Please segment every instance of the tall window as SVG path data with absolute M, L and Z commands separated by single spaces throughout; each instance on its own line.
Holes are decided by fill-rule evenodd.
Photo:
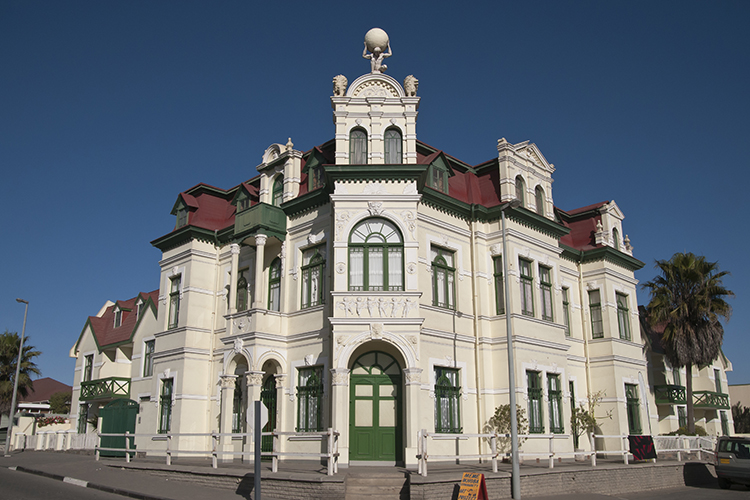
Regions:
M 308 169 L 308 190 L 311 191 L 319 188 L 324 185 L 323 174 L 323 168 L 319 165 L 317 165 Z
M 614 248 L 619 250 L 620 248 L 620 239 L 618 230 L 614 227 L 612 231 L 613 237 L 613 242 Z
M 323 253 L 325 247 L 321 246 L 306 250 L 303 253 L 301 273 L 302 273 L 302 290 L 301 307 L 304 308 L 315 306 L 323 303 L 324 283 L 324 276 L 323 272 L 325 264 L 325 259 Z
M 548 374 L 548 389 L 550 429 L 551 433 L 563 433 L 564 429 L 562 415 L 562 392 L 560 382 L 560 376 L 555 374 Z
M 678 418 L 678 423 L 679 427 L 683 428 L 687 428 L 688 422 L 687 418 L 686 407 L 682 406 L 678 406 L 677 408 Z
M 503 277 L 503 270 L 502 257 L 498 256 L 493 259 L 496 305 L 496 311 L 498 315 L 505 313 L 505 293 Z
M 541 186 L 537 186 L 535 190 L 536 211 L 539 215 L 543 216 L 545 215 L 544 204 L 544 192 Z
M 429 167 L 429 186 L 439 191 L 448 194 L 448 171 L 440 166 L 434 164 Z
M 93 354 L 84 356 L 83 381 L 88 381 L 92 380 L 93 370 Z
M 77 432 L 80 434 L 85 434 L 87 429 L 88 409 L 89 405 L 85 403 L 79 405 L 78 417 L 77 426 Z
M 143 377 L 148 377 L 152 376 L 153 372 L 153 358 L 155 347 L 155 340 L 149 340 L 144 343 L 143 366 Z
M 529 420 L 529 433 L 544 433 L 544 428 L 543 423 L 542 396 L 541 373 L 533 371 L 527 371 L 528 410 Z
M 727 436 L 730 434 L 729 429 L 727 413 L 726 411 L 720 411 L 720 419 L 721 423 L 722 435 Z
M 521 288 L 521 304 L 522 314 L 530 316 L 534 316 L 533 295 L 533 278 L 532 263 L 524 259 L 519 259 L 519 267 L 521 276 L 521 280 L 520 284 Z
M 551 276 L 551 271 L 549 267 L 539 266 L 540 280 L 541 297 L 542 319 L 553 321 L 552 295 L 551 291 L 552 287 Z
M 589 303 L 592 328 L 592 338 L 603 338 L 603 324 L 600 291 L 598 290 L 591 290 L 589 293 Z
M 444 308 L 455 309 L 455 289 L 454 280 L 455 276 L 454 257 L 453 252 L 448 251 L 438 247 L 431 247 L 433 279 L 433 305 Z
M 349 291 L 403 291 L 403 245 L 401 236 L 397 228 L 389 221 L 382 219 L 366 219 L 355 226 L 350 235 L 349 244 Z
M 618 323 L 620 338 L 622 339 L 631 340 L 631 336 L 629 318 L 629 311 L 627 301 L 627 296 L 623 294 L 617 293 L 616 296 L 617 303 Z
M 322 430 L 323 426 L 322 420 L 323 394 L 322 367 L 311 367 L 299 370 L 299 379 L 297 388 L 298 406 L 298 413 L 297 432 L 312 432 Z
M 170 306 L 168 320 L 168 329 L 176 328 L 178 324 L 180 301 L 180 296 L 181 276 L 176 276 L 170 280 Z
M 162 384 L 160 397 L 159 420 L 159 433 L 166 433 L 170 432 L 171 428 L 172 404 L 173 390 L 173 378 L 166 378 L 168 379 L 163 379 Z
M 718 369 L 714 369 L 715 386 L 717 394 L 718 393 L 722 393 L 721 378 L 721 371 Z
M 142 313 L 144 309 L 145 303 L 141 300 L 139 300 L 136 305 L 136 319 L 140 318 Z
M 681 385 L 681 378 L 679 368 L 677 368 L 673 367 L 672 371 L 673 377 L 673 384 L 678 386 Z
M 116 328 L 121 326 L 122 322 L 122 310 L 118 309 L 115 311 L 114 322 L 114 327 Z
M 351 165 L 362 165 L 367 164 L 367 154 L 368 150 L 367 139 L 367 134 L 363 129 L 355 128 L 350 132 L 350 147 L 349 156 Z
M 238 270 L 239 278 L 237 283 L 236 298 L 236 305 L 237 311 L 244 311 L 248 309 L 249 303 L 249 285 L 247 277 L 249 273 L 249 269 Z
M 275 180 L 273 185 L 272 198 L 272 205 L 278 207 L 282 204 L 283 200 L 284 183 L 284 179 L 283 175 L 278 175 Z
M 629 432 L 632 435 L 636 435 L 641 433 L 640 412 L 640 406 L 638 392 L 638 386 L 633 384 L 625 384 L 626 401 Z
M 242 393 L 241 378 L 238 376 L 235 380 L 235 385 L 233 393 L 232 420 L 232 433 L 241 433 L 244 431 L 243 426 L 245 420 L 245 416 Z
M 272 311 L 280 311 L 280 295 L 281 273 L 281 262 L 279 258 L 275 258 L 272 262 L 269 269 L 269 288 L 268 309 Z
M 515 178 L 515 191 L 516 199 L 520 200 L 521 206 L 525 206 L 525 183 L 522 177 L 520 175 Z
M 455 369 L 440 367 L 435 367 L 435 433 L 460 433 L 462 429 L 460 421 L 459 399 L 460 393 L 460 387 L 458 383 L 459 377 L 459 371 Z
M 402 137 L 400 131 L 395 128 L 390 128 L 384 133 L 385 149 L 385 164 L 402 164 Z
M 563 315 L 563 320 L 565 328 L 565 336 L 571 336 L 570 325 L 570 314 L 569 293 L 569 289 L 563 286 L 562 291 Z

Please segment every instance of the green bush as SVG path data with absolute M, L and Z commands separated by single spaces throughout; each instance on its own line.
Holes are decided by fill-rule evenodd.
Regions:
M 695 431 L 693 434 L 689 433 L 687 427 L 681 427 L 675 431 L 666 434 L 664 435 L 671 436 L 683 435 L 687 436 L 689 435 L 700 436 L 707 436 L 707 433 L 704 427 L 696 424 L 695 427 Z

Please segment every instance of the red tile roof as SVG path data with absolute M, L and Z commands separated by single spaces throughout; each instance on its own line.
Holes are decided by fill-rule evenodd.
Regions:
M 136 302 L 140 297 L 147 305 L 149 302 L 153 303 L 154 307 L 158 308 L 158 295 L 159 291 L 158 289 L 148 293 L 139 293 L 136 297 L 123 301 L 118 301 L 113 305 L 108 307 L 101 317 L 91 316 L 87 319 L 90 324 L 98 345 L 101 348 L 111 345 L 129 341 L 132 337 L 137 322 L 136 311 L 137 313 Z M 122 309 L 122 321 L 119 327 L 114 327 L 115 310 L 116 306 Z
M 48 402 L 52 395 L 59 392 L 72 392 L 72 387 L 68 385 L 48 377 L 33 380 L 33 390 L 29 390 L 28 395 L 22 396 L 19 392 L 19 402 L 30 403 L 41 403 Z
M 560 243 L 576 249 L 584 251 L 602 247 L 604 245 L 597 245 L 595 241 L 595 235 L 597 222 L 601 221 L 601 214 L 597 210 L 609 202 L 605 201 L 599 203 L 590 205 L 569 211 L 558 210 L 562 224 L 566 227 L 570 229 L 570 233 L 560 238 Z

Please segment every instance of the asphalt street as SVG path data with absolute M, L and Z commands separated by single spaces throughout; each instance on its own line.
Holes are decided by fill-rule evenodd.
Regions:
M 709 487 L 685 487 L 673 489 L 663 489 L 646 492 L 642 492 L 614 495 L 588 494 L 570 494 L 553 496 L 535 497 L 524 497 L 530 500 L 729 500 L 742 499 L 747 500 L 750 496 L 748 489 L 742 486 L 734 485 L 728 490 L 721 490 L 718 485 Z
M 84 500 L 123 500 L 122 496 L 83 487 L 53 479 L 30 474 L 5 468 L 0 468 L 0 500 L 65 500 L 69 499 Z

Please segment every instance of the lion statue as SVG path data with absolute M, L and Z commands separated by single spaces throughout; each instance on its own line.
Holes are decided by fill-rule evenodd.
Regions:
M 404 84 L 404 88 L 407 96 L 411 97 L 416 96 L 417 91 L 418 87 L 418 79 L 412 75 L 405 76 Z
M 334 96 L 344 96 L 347 88 L 348 82 L 347 78 L 343 75 L 338 75 L 333 78 L 333 88 Z

